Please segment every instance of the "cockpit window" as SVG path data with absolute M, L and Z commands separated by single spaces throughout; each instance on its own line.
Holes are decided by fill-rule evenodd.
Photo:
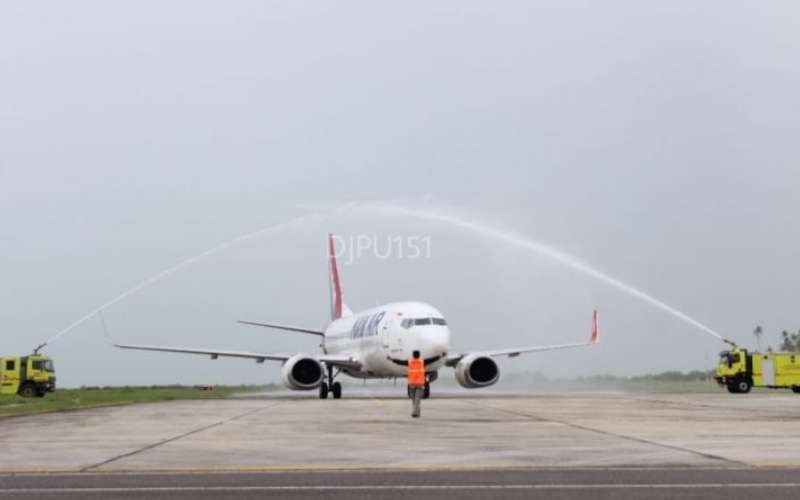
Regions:
M 729 367 L 732 367 L 734 363 L 738 363 L 741 361 L 741 357 L 739 353 L 735 352 L 725 351 L 720 352 L 720 363 L 727 363 Z
M 401 321 L 401 326 L 406 329 L 416 325 L 416 326 L 429 325 L 438 325 L 443 326 L 447 324 L 444 318 L 406 318 Z
M 444 326 L 448 323 L 442 318 L 406 318 L 400 322 L 400 326 L 407 329 L 413 327 L 411 326 L 436 325 Z

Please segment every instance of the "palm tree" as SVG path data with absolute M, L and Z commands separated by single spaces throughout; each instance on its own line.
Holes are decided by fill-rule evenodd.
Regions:
M 781 351 L 788 352 L 792 352 L 795 348 L 794 342 L 790 339 L 788 331 L 784 330 L 781 335 L 782 337 Z
M 761 346 L 760 341 L 763 334 L 763 330 L 761 326 L 757 325 L 754 330 L 753 333 L 756 339 L 758 350 L 761 351 Z

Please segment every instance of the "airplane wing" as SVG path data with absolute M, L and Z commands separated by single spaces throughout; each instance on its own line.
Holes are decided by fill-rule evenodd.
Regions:
M 189 354 L 208 355 L 212 359 L 216 359 L 221 356 L 238 358 L 253 359 L 260 364 L 266 361 L 279 361 L 284 362 L 293 356 L 293 354 L 274 354 L 243 351 L 234 351 L 207 349 L 143 345 L 115 344 L 113 344 L 116 348 L 126 349 Z M 360 362 L 351 356 L 331 355 L 323 354 L 324 355 L 311 356 L 321 362 L 335 366 L 360 368 Z
M 517 348 L 485 351 L 481 351 L 481 354 L 493 357 L 505 356 L 514 357 L 524 353 L 538 352 L 574 348 L 588 346 L 598 343 L 599 339 L 598 312 L 593 311 L 592 326 L 591 336 L 588 342 L 563 344 L 540 346 L 533 346 Z M 449 354 L 446 361 L 446 366 L 456 366 L 461 359 L 470 353 Z
M 292 356 L 287 354 L 271 354 L 252 352 L 189 348 L 160 346 L 118 344 L 113 345 L 118 348 L 125 349 L 179 353 L 209 355 L 212 359 L 216 359 L 220 356 L 227 357 L 233 357 L 254 359 L 258 362 L 264 362 L 265 360 L 276 361 L 287 361 Z

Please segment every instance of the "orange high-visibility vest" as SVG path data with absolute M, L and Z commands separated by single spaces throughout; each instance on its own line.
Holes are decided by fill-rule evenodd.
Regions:
M 412 358 L 408 360 L 408 385 L 413 386 L 424 386 L 426 381 L 425 378 L 425 374 L 424 361 L 421 359 L 416 359 Z

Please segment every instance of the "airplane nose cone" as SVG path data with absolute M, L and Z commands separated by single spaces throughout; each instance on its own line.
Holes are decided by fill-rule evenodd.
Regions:
M 422 357 L 426 359 L 440 356 L 448 351 L 450 335 L 449 329 L 445 327 L 428 328 L 420 333 L 419 344 L 419 348 Z

